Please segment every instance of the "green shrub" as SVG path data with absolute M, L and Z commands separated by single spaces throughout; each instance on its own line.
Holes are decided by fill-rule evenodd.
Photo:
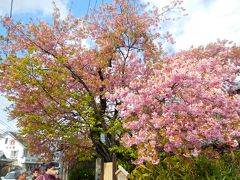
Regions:
M 188 158 L 170 155 L 166 155 L 162 156 L 162 159 L 158 165 L 154 165 L 150 163 L 146 163 L 138 166 L 131 172 L 130 179 L 136 180 L 234 180 L 240 179 L 240 152 L 230 153 L 232 152 L 225 152 L 223 156 L 213 151 L 210 153 L 204 153 L 200 155 L 196 158 Z
M 77 164 L 71 168 L 70 168 L 68 180 L 94 180 L 95 178 L 95 162 L 79 162 L 79 164 Z
M 158 165 L 154 165 L 150 163 L 145 163 L 147 164 L 137 166 L 132 172 L 130 178 L 130 179 L 149 180 L 154 180 L 173 179 L 184 179 L 188 180 L 191 179 L 191 175 L 190 171 L 191 167 L 190 168 L 190 164 L 187 159 L 186 162 L 182 162 L 186 160 L 184 159 L 178 158 L 175 156 L 171 156 L 173 157 L 165 157 Z

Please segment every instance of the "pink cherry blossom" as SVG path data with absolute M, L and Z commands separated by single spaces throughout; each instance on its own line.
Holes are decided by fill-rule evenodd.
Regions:
M 239 61 L 240 63 L 240 47 L 234 46 L 229 46 L 228 41 L 218 41 L 220 42 L 210 44 L 205 47 L 201 47 L 180 52 L 170 58 L 165 58 L 160 62 L 155 64 L 153 74 L 146 82 L 139 79 L 131 80 L 129 89 L 117 89 L 120 93 L 116 95 L 123 103 L 117 107 L 125 112 L 123 117 L 127 120 L 125 128 L 132 132 L 131 141 L 123 137 L 124 143 L 130 145 L 137 145 L 140 152 L 145 147 L 152 147 L 144 149 L 144 154 L 140 153 L 138 155 L 139 162 L 146 161 L 145 154 L 153 154 L 153 156 L 148 158 L 148 161 L 153 161 L 160 148 L 167 152 L 179 153 L 187 157 L 193 156 L 197 156 L 205 145 L 213 142 L 221 144 L 225 144 L 230 148 L 235 148 L 239 146 L 240 130 L 240 115 L 239 111 L 240 103 L 240 95 L 237 93 L 232 93 L 236 87 L 236 83 L 234 84 L 237 74 L 240 70 Z M 155 134 L 154 139 L 149 134 Z M 136 128 L 130 128 L 132 124 Z

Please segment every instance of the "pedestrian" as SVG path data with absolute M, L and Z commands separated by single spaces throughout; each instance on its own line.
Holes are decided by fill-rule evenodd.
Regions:
M 20 174 L 17 178 L 17 180 L 26 180 L 27 174 L 28 176 L 27 172 L 24 172 Z
M 60 177 L 59 172 L 56 172 L 55 176 L 57 180 L 60 180 Z
M 36 180 L 61 180 L 58 178 L 56 178 L 56 173 L 57 175 L 56 168 L 57 167 L 56 163 L 52 162 L 48 164 L 47 164 L 45 169 L 45 173 L 44 174 L 37 177 Z
M 40 171 L 39 168 L 35 168 L 32 174 L 32 180 L 36 180 L 36 178 L 40 175 Z

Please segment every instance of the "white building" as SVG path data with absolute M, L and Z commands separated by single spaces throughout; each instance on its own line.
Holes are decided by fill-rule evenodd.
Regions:
M 41 164 L 40 159 L 38 156 L 34 155 L 35 156 L 30 155 L 27 149 L 27 148 L 22 141 L 18 138 L 16 134 L 12 132 L 5 132 L 4 134 L 0 135 L 0 151 L 2 151 L 7 159 L 11 160 L 12 161 L 14 166 L 18 166 L 28 171 L 32 171 L 35 167 L 36 168 Z

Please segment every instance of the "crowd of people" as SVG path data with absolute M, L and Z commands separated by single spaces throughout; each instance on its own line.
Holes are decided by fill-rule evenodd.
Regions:
M 57 170 L 56 172 L 56 167 L 57 167 L 56 163 L 50 162 L 52 163 L 48 163 L 45 167 L 45 169 L 44 173 L 41 173 L 41 170 L 39 169 L 38 168 L 33 171 L 32 176 L 32 180 L 60 180 L 59 174 Z M 27 180 L 27 176 L 28 176 L 27 172 L 24 172 L 19 175 L 17 180 Z

